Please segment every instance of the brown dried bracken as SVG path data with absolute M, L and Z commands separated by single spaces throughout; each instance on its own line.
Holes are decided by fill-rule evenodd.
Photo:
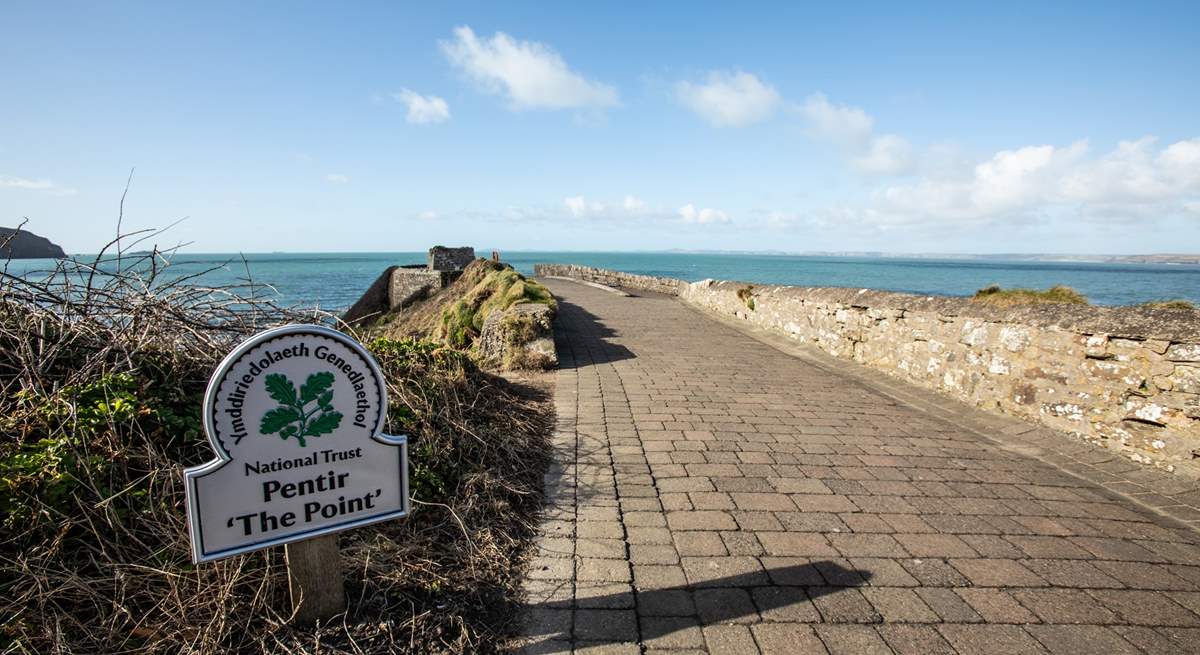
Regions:
M 455 652 L 491 650 L 509 630 L 518 559 L 527 544 L 538 502 L 551 417 L 545 392 L 535 384 L 517 386 L 479 371 L 462 353 L 418 341 L 372 343 L 387 378 L 391 400 L 388 431 L 411 435 L 415 511 L 412 518 L 342 534 L 349 612 L 316 629 L 288 625 L 286 584 L 280 547 L 192 567 L 186 534 L 181 469 L 213 457 L 199 424 L 200 400 L 207 378 L 222 355 L 251 333 L 288 322 L 320 322 L 348 329 L 329 314 L 280 307 L 267 299 L 269 288 L 247 279 L 235 286 L 205 287 L 202 274 L 176 275 L 169 265 L 173 252 L 127 253 L 159 232 L 121 235 L 91 262 L 60 261 L 54 269 L 35 275 L 0 272 L 0 495 L 4 504 L 0 537 L 0 651 L 33 653 L 210 652 Z

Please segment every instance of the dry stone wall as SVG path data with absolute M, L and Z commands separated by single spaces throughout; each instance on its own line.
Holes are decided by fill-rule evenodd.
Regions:
M 687 283 L 678 279 L 633 274 L 575 265 L 555 264 L 536 264 L 535 275 L 545 277 L 564 277 L 593 282 L 610 286 L 638 290 L 644 290 L 678 296 Z
M 634 289 L 670 293 L 701 309 L 743 321 L 818 348 L 833 356 L 854 361 L 986 409 L 1020 417 L 1100 443 L 1137 461 L 1197 477 L 1200 471 L 1200 311 L 1183 309 L 1114 308 L 1068 305 L 988 306 L 967 299 L 836 288 L 808 288 L 711 281 L 688 283 L 668 278 L 653 278 L 575 266 L 538 265 L 537 275 L 570 277 Z

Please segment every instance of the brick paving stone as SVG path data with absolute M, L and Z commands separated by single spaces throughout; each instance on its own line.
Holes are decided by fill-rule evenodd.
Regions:
M 920 583 L 901 566 L 896 560 L 884 558 L 850 558 L 852 570 L 858 571 L 866 580 L 869 585 L 883 587 L 917 587 Z
M 673 541 L 679 555 L 684 556 L 722 556 L 728 554 L 720 534 L 715 532 L 679 532 L 673 534 Z
M 929 623 L 941 621 L 939 616 L 930 609 L 911 589 L 879 587 L 861 588 L 861 593 L 875 609 L 885 622 L 912 623 Z
M 802 587 L 770 586 L 754 588 L 751 593 L 759 615 L 763 621 L 776 622 L 815 622 L 820 621 L 821 617 Z
M 751 631 L 763 655 L 827 655 L 828 651 L 809 625 L 794 623 L 765 623 L 752 626 Z
M 877 630 L 896 655 L 958 655 L 933 626 L 904 625 L 885 625 L 878 626 Z
M 665 589 L 638 591 L 636 598 L 636 608 L 639 615 L 644 616 L 691 616 L 697 614 L 697 609 L 693 601 L 692 593 L 682 589 L 669 588 Z
M 1015 560 L 997 559 L 954 559 L 949 562 L 974 585 L 979 586 L 1002 587 L 1020 587 L 1043 586 L 1047 584 Z
M 585 558 L 626 559 L 626 543 L 621 539 L 607 539 L 581 538 L 575 541 L 575 555 Z
M 1113 630 L 1102 626 L 1034 625 L 1026 628 L 1045 648 L 1055 655 L 1138 655 L 1140 650 Z
M 636 640 L 638 636 L 636 613 L 632 610 L 592 610 L 582 609 L 575 612 L 574 623 L 574 636 L 581 640 Z
M 690 585 L 700 587 L 721 587 L 744 586 L 766 584 L 767 578 L 762 566 L 756 558 L 741 556 L 729 556 L 725 557 L 682 557 L 682 565 Z
M 845 557 L 889 557 L 898 558 L 907 556 L 905 549 L 890 535 L 884 534 L 832 534 L 827 536 L 831 545 Z
M 893 537 L 915 558 L 938 557 L 943 558 L 968 558 L 977 556 L 976 551 L 972 548 L 961 538 L 954 535 L 944 534 L 897 534 Z
M 669 512 L 666 517 L 668 527 L 673 531 L 686 531 L 690 530 L 705 531 L 728 530 L 736 529 L 737 525 L 728 513 L 720 511 L 682 511 L 682 512 Z
M 873 627 L 867 626 L 822 624 L 815 626 L 815 630 L 831 655 L 893 655 L 891 650 Z
M 945 622 L 968 623 L 979 623 L 984 621 L 981 615 L 977 612 L 960 596 L 952 589 L 927 587 L 915 589 L 915 593 Z
M 533 636 L 569 637 L 572 626 L 573 614 L 570 609 L 554 609 L 534 608 L 527 611 L 522 617 L 523 631 L 524 635 Z
M 898 560 L 902 567 L 911 575 L 919 581 L 922 586 L 935 587 L 967 586 L 969 582 L 959 571 L 950 565 L 947 561 L 939 559 L 923 559 L 915 558 Z
M 978 588 L 961 588 L 953 590 L 987 623 L 1004 623 L 1019 624 L 1037 622 L 1038 618 L 1012 596 L 1010 592 L 996 589 Z
M 702 628 L 702 632 L 708 652 L 714 655 L 751 655 L 760 652 L 748 627 L 737 625 L 706 625 Z
M 814 605 L 825 622 L 838 623 L 877 623 L 881 621 L 881 616 L 857 589 L 851 588 L 823 587 L 811 587 L 807 590 Z
M 766 553 L 773 556 L 836 557 L 839 553 L 823 535 L 789 532 L 758 532 L 757 536 Z
M 1163 632 L 1149 627 L 1139 626 L 1114 625 L 1109 628 L 1127 641 L 1138 646 L 1145 653 L 1186 653 L 1189 645 L 1179 643 Z
M 641 642 L 649 649 L 673 649 L 704 648 L 704 639 L 698 621 L 691 617 L 642 617 L 640 621 L 641 633 Z
M 1161 592 L 1133 590 L 1089 590 L 1088 593 L 1101 604 L 1114 612 L 1127 622 L 1134 625 L 1190 627 L 1200 626 L 1200 617 L 1172 600 Z
M 666 528 L 644 527 L 632 527 L 627 530 L 626 540 L 631 544 L 665 545 L 673 543 L 672 532 Z
M 704 624 L 709 625 L 720 623 L 744 623 L 751 624 L 759 621 L 758 611 L 747 591 L 740 588 L 703 588 L 695 591 L 693 597 L 697 612 Z
M 759 559 L 771 582 L 776 585 L 795 586 L 821 586 L 826 584 L 825 579 L 809 559 L 803 558 L 779 557 L 763 557 Z
M 1196 589 L 1196 585 L 1191 582 L 1175 576 L 1166 565 L 1137 562 L 1116 562 L 1102 561 L 1093 563 L 1096 567 L 1106 574 L 1120 581 L 1131 588 L 1144 589 L 1184 591 Z
M 682 567 L 675 565 L 633 565 L 632 570 L 634 586 L 639 590 L 680 588 L 688 584 Z
M 742 555 L 759 556 L 764 554 L 764 549 L 758 539 L 753 532 L 741 531 L 731 532 L 722 532 L 720 536 L 727 550 L 730 555 Z
M 643 292 L 624 298 L 572 283 L 549 281 L 558 298 L 555 460 L 544 477 L 546 508 L 522 583 L 526 608 L 516 652 L 661 653 L 953 653 L 1123 652 L 1172 653 L 1200 650 L 1200 535 L 1200 485 L 1150 470 L 1089 445 L 988 415 L 848 364 L 802 353 L 794 358 L 662 295 Z M 1184 526 L 1150 513 L 1107 489 L 1129 494 L 1193 523 Z M 1022 455 L 1031 445 L 1045 460 Z
M 1011 595 L 1025 607 L 1032 611 L 1044 622 L 1066 624 L 1109 624 L 1116 618 L 1116 614 L 1099 603 L 1083 591 L 1066 589 L 1037 589 L 1033 590 L 1014 590 Z
M 976 655 L 1028 655 L 1047 652 L 1043 646 L 1021 627 L 1005 625 L 971 625 L 947 624 L 939 626 L 938 630 L 947 641 L 961 653 Z
M 585 558 L 578 561 L 576 572 L 576 579 L 580 581 L 621 582 L 628 582 L 630 578 L 630 565 L 625 559 L 607 559 Z

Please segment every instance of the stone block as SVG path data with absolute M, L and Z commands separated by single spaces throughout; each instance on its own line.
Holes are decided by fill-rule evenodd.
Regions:
M 501 312 L 492 312 L 485 321 L 477 343 L 480 354 L 486 359 L 500 364 L 507 369 L 552 369 L 558 364 L 553 334 L 554 309 L 546 305 L 531 303 L 521 303 Z

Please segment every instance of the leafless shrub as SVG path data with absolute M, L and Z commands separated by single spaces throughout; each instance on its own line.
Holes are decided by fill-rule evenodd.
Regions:
M 350 610 L 327 625 L 308 627 L 290 625 L 281 548 L 196 566 L 189 562 L 181 468 L 212 459 L 200 426 L 200 400 L 207 379 L 220 357 L 252 332 L 287 322 L 338 322 L 331 314 L 280 307 L 250 278 L 231 286 L 205 286 L 203 272 L 179 276 L 169 267 L 170 252 L 129 253 L 156 232 L 118 236 L 91 262 L 64 260 L 48 271 L 18 275 L 0 270 L 0 556 L 0 651 L 26 653 L 223 652 L 454 652 L 489 650 L 507 628 L 506 606 L 515 592 L 514 564 L 530 534 L 529 521 L 536 508 L 548 424 L 546 396 L 480 373 L 462 353 L 417 342 L 373 343 L 390 386 L 389 429 L 412 437 L 416 512 L 412 518 L 342 534 Z

